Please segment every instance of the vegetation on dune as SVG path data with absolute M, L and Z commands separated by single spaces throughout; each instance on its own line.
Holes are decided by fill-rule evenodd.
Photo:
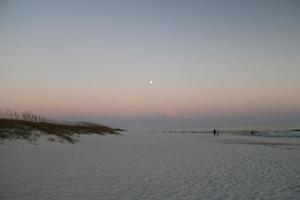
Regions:
M 0 115 L 0 140 L 9 139 L 25 139 L 31 141 L 36 140 L 40 135 L 45 134 L 49 136 L 55 136 L 61 140 L 59 141 L 66 141 L 72 143 L 78 141 L 73 137 L 78 134 L 97 134 L 101 135 L 108 134 L 121 134 L 118 132 L 123 130 L 119 129 L 114 129 L 109 127 L 94 123 L 86 122 L 65 122 L 51 120 L 28 112 L 24 113 L 10 112 L 5 112 Z M 54 138 L 49 138 L 49 140 L 54 141 Z

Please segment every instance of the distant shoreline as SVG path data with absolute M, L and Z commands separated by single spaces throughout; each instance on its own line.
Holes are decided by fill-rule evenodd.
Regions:
M 61 141 L 66 141 L 70 143 L 73 143 L 77 141 L 74 137 L 75 135 L 86 134 L 94 134 L 103 135 L 107 134 L 120 135 L 120 132 L 125 130 L 113 128 L 106 126 L 94 123 L 86 122 L 68 122 L 38 121 L 34 121 L 19 119 L 14 119 L 0 118 L 0 141 L 7 139 L 13 140 L 18 139 L 23 139 L 31 141 L 35 141 L 39 136 L 44 135 L 50 136 L 49 140 L 54 141 L 58 139 Z

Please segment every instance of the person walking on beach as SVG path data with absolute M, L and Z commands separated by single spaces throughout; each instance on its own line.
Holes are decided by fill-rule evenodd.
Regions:
M 216 135 L 217 132 L 216 129 L 213 129 L 213 135 Z

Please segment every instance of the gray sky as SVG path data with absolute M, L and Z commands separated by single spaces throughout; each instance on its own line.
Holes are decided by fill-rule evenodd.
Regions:
M 1 0 L 0 5 L 0 109 L 29 110 L 55 118 L 99 121 L 127 128 L 153 129 L 168 128 L 186 129 L 193 128 L 226 127 L 293 127 L 300 123 L 300 4 L 297 0 L 278 1 L 155 1 L 43 1 L 9 1 Z

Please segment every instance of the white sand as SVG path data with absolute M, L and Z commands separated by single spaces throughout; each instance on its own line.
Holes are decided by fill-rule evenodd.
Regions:
M 0 199 L 20 199 L 24 200 L 43 199 L 64 199 L 68 200 L 95 199 L 166 199 L 279 199 L 300 199 L 300 138 L 271 138 L 230 135 L 222 135 L 218 137 L 204 134 L 186 134 L 138 133 L 128 132 L 121 136 L 81 136 L 79 142 L 73 145 L 46 141 L 38 142 L 37 146 L 26 142 L 6 142 L 0 146 Z

